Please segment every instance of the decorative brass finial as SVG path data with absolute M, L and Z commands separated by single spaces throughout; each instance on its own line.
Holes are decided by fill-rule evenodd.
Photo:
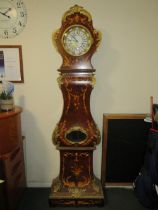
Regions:
M 74 7 L 70 7 L 70 9 L 64 13 L 62 20 L 64 22 L 65 22 L 67 17 L 76 13 L 78 13 L 82 14 L 87 17 L 88 17 L 88 19 L 89 23 L 92 19 L 91 14 L 86 10 L 82 7 L 77 5 L 72 6 Z

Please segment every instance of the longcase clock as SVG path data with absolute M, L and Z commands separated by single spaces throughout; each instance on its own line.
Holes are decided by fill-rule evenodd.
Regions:
M 104 201 L 104 197 L 100 181 L 95 176 L 93 172 L 93 153 L 96 148 L 96 145 L 100 143 L 100 133 L 96 124 L 93 119 L 90 109 L 90 95 L 95 83 L 95 70 L 91 63 L 91 58 L 98 46 L 101 40 L 101 37 L 99 32 L 93 28 L 92 18 L 89 12 L 88 12 L 81 6 L 76 5 L 72 7 L 63 15 L 61 27 L 53 35 L 53 41 L 63 60 L 61 67 L 58 69 L 59 73 L 58 82 L 62 92 L 64 101 L 63 113 L 53 133 L 53 142 L 60 154 L 60 172 L 58 177 L 53 180 L 49 197 L 49 202 L 51 206 L 55 206 L 62 205 L 66 206 L 99 205 L 103 205 Z

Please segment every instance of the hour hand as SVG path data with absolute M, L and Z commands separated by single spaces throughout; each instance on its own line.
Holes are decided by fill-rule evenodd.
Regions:
M 2 13 L 6 15 L 10 10 L 11 12 L 11 8 L 8 8 L 6 12 Z

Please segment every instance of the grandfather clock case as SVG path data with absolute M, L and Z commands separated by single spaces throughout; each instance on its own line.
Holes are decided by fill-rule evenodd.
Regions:
M 63 61 L 61 66 L 58 70 L 59 72 L 58 83 L 63 95 L 64 105 L 62 115 L 53 133 L 53 137 L 52 138 L 53 142 L 60 154 L 60 172 L 58 177 L 53 180 L 49 197 L 50 206 L 67 206 L 104 205 L 104 197 L 100 181 L 95 176 L 93 172 L 93 153 L 96 149 L 96 145 L 100 143 L 100 133 L 95 122 L 94 121 L 90 109 L 90 95 L 95 83 L 95 70 L 91 63 L 91 57 L 96 50 L 101 40 L 101 37 L 99 32 L 93 28 L 92 18 L 89 12 L 88 12 L 82 7 L 76 5 L 72 7 L 63 15 L 61 28 L 56 31 L 53 35 L 53 41 L 58 51 L 62 57 Z

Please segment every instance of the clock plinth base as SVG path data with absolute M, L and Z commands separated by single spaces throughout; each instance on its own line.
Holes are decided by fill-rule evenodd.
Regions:
M 84 187 L 80 187 L 74 186 L 76 187 L 70 187 L 64 186 L 59 178 L 57 178 L 53 181 L 52 185 L 51 190 L 49 197 L 49 203 L 51 207 L 58 206 L 104 206 L 104 196 L 102 188 L 100 181 L 96 178 L 94 178 L 90 184 Z

